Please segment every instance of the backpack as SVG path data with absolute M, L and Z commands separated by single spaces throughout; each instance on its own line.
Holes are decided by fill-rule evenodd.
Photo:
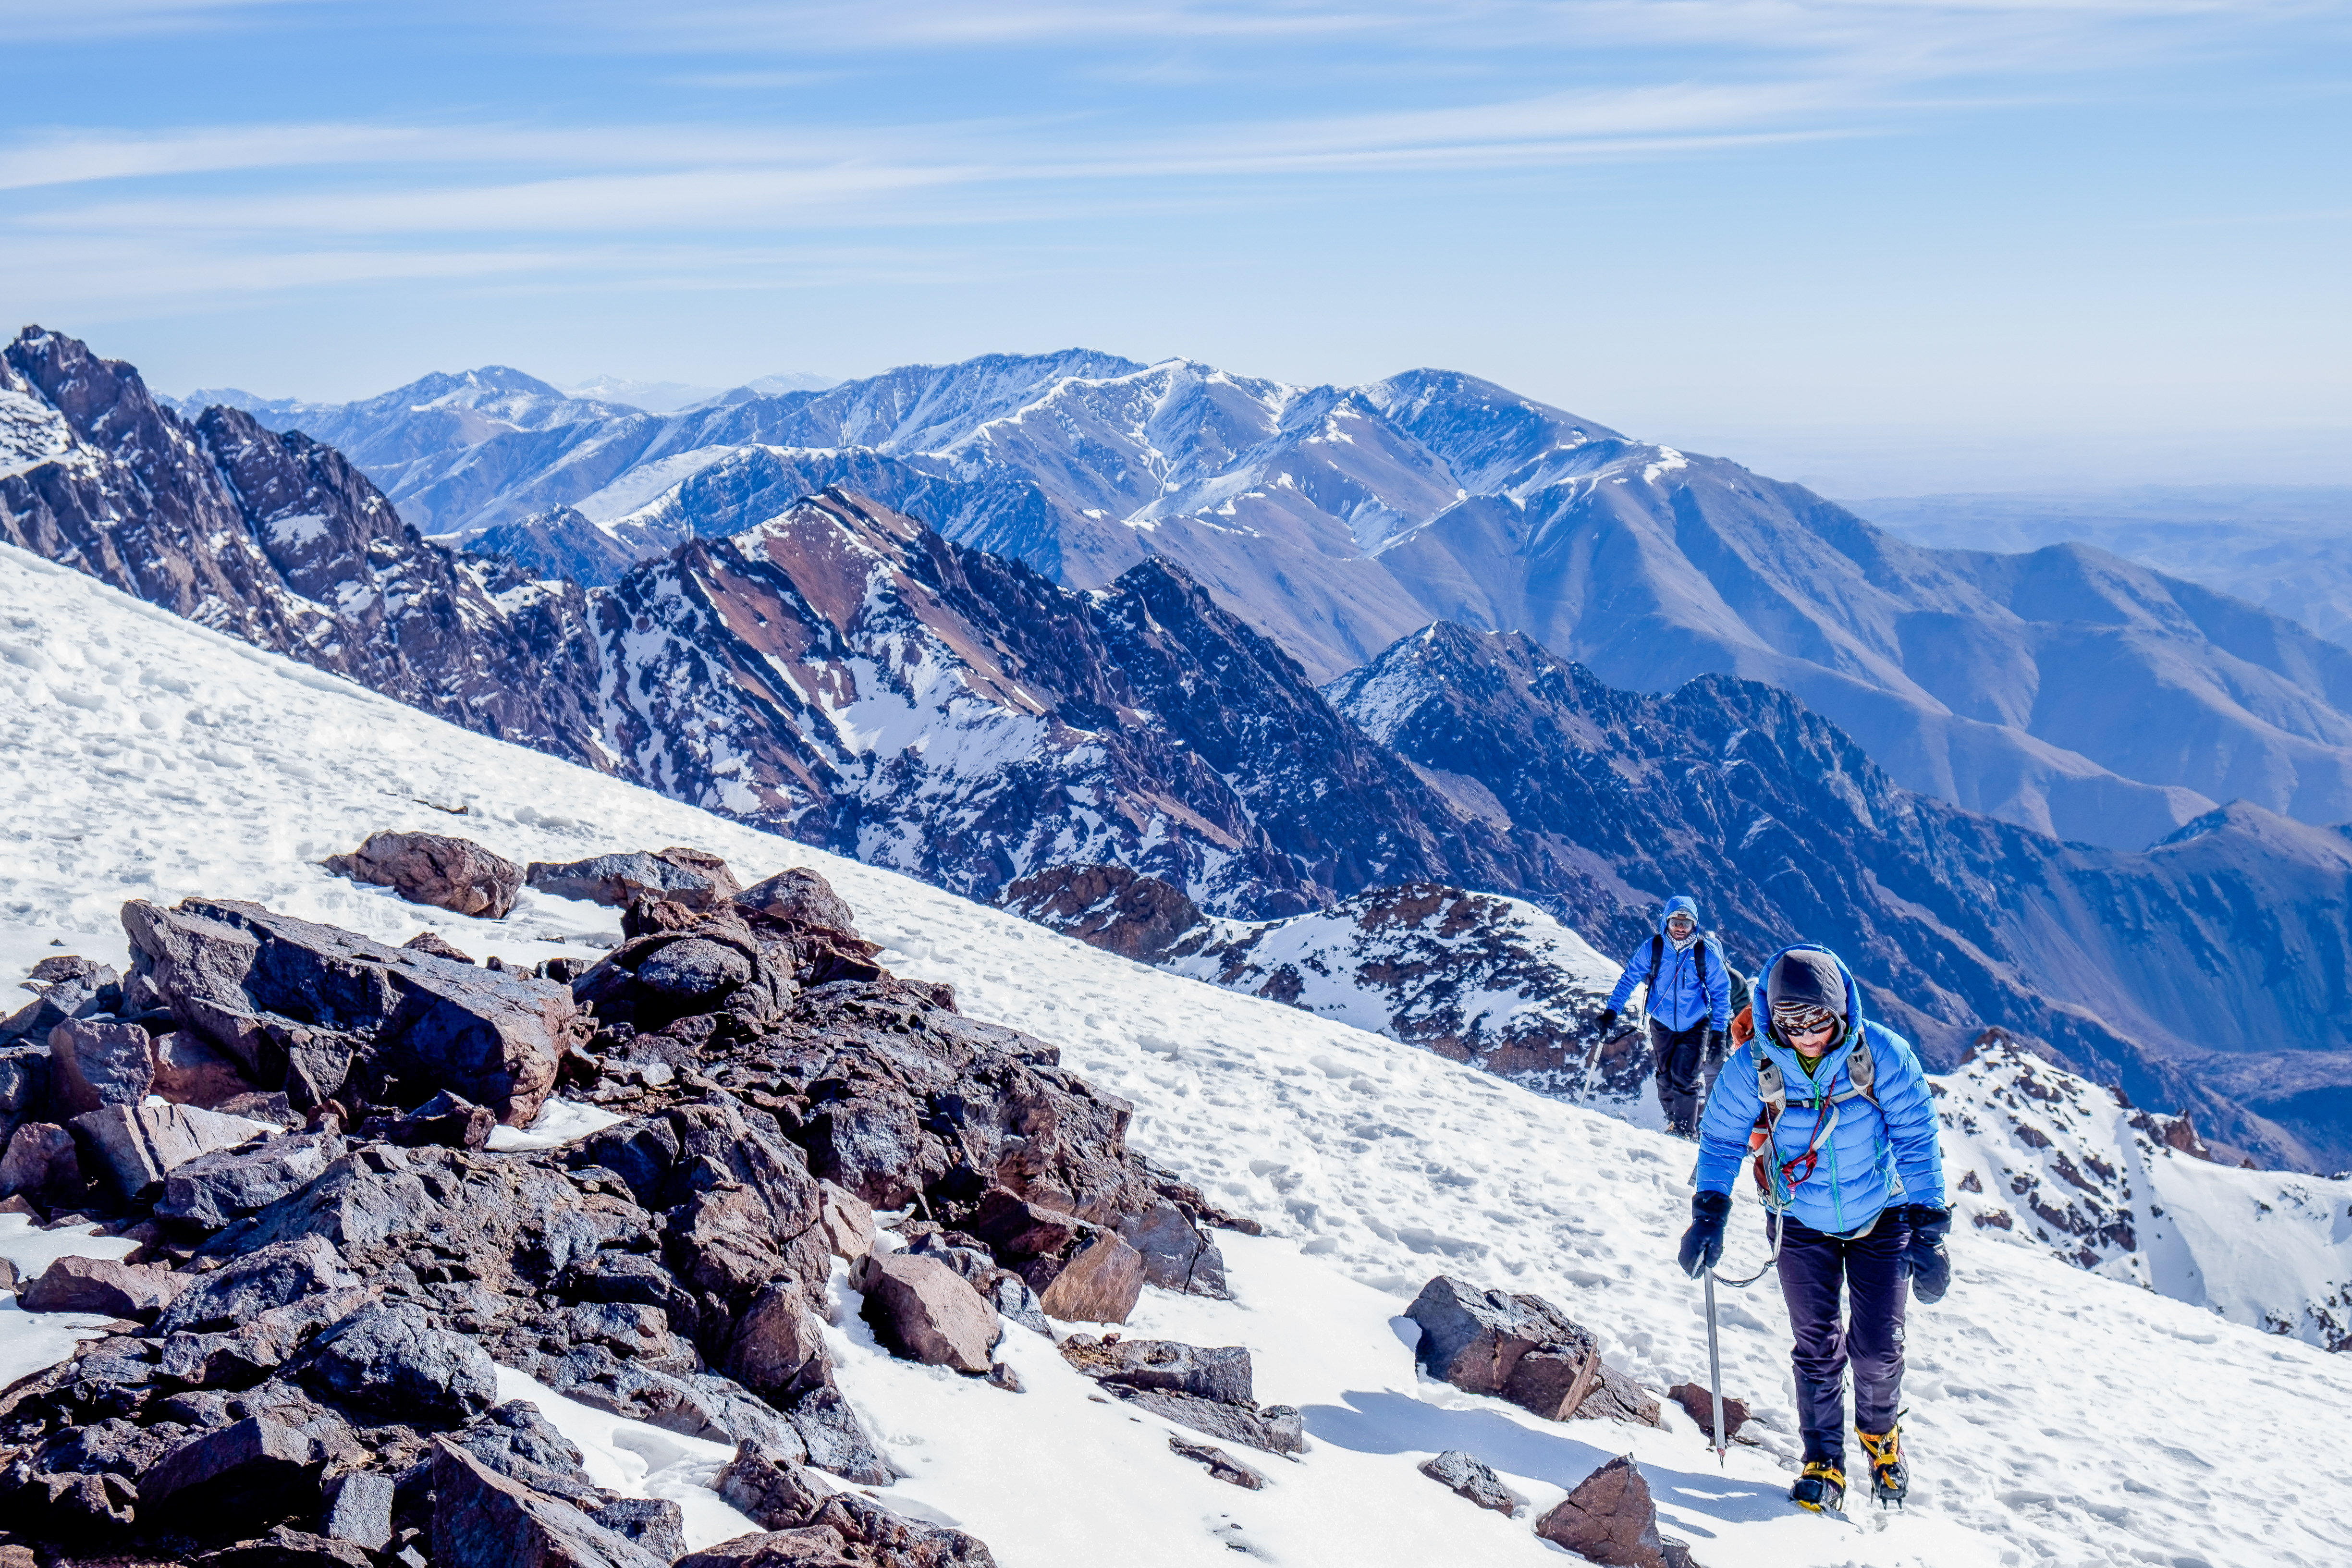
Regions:
M 1774 1132 L 1790 1100 L 1781 1066 L 1760 1048 L 1760 1042 L 1751 1045 L 1762 1107 L 1749 1138 L 1755 1178 L 1768 1207 L 1785 1210 L 1795 1187 L 1810 1176 L 1818 1161 L 1820 1149 L 1835 1131 L 1842 1102 L 1861 1097 L 1878 1109 L 1874 1092 L 1874 1063 L 1866 1028 L 1857 1028 L 1844 1063 L 1852 1088 L 1843 1092 L 1814 1096 L 1799 1103 L 1816 1111 L 1816 1129 L 1803 1153 L 1775 1167 L 1767 1155 L 1777 1151 Z

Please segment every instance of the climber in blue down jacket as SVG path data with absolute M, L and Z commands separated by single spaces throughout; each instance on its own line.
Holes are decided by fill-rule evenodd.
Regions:
M 1701 1071 L 1728 1028 L 1730 1006 L 1729 973 L 1718 943 L 1712 949 L 1698 929 L 1696 903 L 1687 895 L 1676 894 L 1665 901 L 1655 935 L 1643 942 L 1632 953 L 1598 1021 L 1604 1031 L 1613 1026 L 1634 985 L 1646 981 L 1647 1030 L 1656 1065 L 1656 1089 L 1668 1132 L 1687 1138 L 1695 1132 Z
M 1793 1360 L 1804 1455 L 1791 1500 L 1819 1512 L 1842 1507 L 1844 1490 L 1844 1382 L 1852 1366 L 1857 1436 L 1870 1458 L 1874 1499 L 1901 1502 L 1909 1479 L 1897 1433 L 1906 1286 L 1927 1304 L 1942 1300 L 1951 1275 L 1942 1239 L 1949 1229 L 1935 1110 L 1921 1065 L 1907 1040 L 1864 1016 L 1859 991 L 1844 964 L 1824 947 L 1800 943 L 1768 959 L 1753 1001 L 1754 1034 L 1723 1066 L 1701 1122 L 1691 1226 L 1682 1243 L 1680 1264 L 1695 1279 L 1720 1260 L 1733 1184 L 1759 1131 L 1755 1165 L 1768 1210 L 1779 1210 L 1778 1274 L 1795 1338 Z

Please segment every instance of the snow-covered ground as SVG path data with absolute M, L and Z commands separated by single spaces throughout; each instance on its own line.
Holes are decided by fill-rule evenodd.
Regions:
M 1917 1477 L 1911 1512 L 1838 1522 L 1790 1514 L 1774 1459 L 1794 1452 L 1784 1319 L 1769 1287 L 1725 1297 L 1726 1385 L 1760 1404 L 1771 1447 L 1737 1451 L 1720 1476 L 1696 1433 L 1550 1424 L 1420 1381 L 1389 1319 L 1433 1272 L 1547 1295 L 1599 1335 L 1612 1362 L 1654 1387 L 1706 1376 L 1698 1293 L 1671 1262 L 1688 1200 L 1689 1146 L 1532 1094 L 1380 1036 L 1148 969 L 899 877 L 761 835 L 642 791 L 460 731 L 133 603 L 73 573 L 0 550 L 0 964 L 21 966 L 57 949 L 121 961 L 122 900 L 234 895 L 397 942 L 426 925 L 476 955 L 583 952 L 614 931 L 609 911 L 534 899 L 499 924 L 425 910 L 328 877 L 314 862 L 384 826 L 459 832 L 520 860 L 690 843 L 724 854 L 746 878 L 810 864 L 832 879 L 898 971 L 954 983 L 962 1008 L 1054 1040 L 1073 1069 L 1135 1102 L 1134 1142 L 1276 1233 L 1228 1243 L 1238 1300 L 1229 1304 L 1152 1296 L 1133 1331 L 1252 1346 L 1261 1397 L 1304 1408 L 1315 1447 L 1299 1464 L 1244 1454 L 1273 1483 L 1252 1494 L 1208 1481 L 1123 1407 L 1089 1404 L 1041 1341 L 1012 1330 L 1006 1352 L 1032 1389 L 1021 1396 L 879 1357 L 849 1316 L 837 1329 L 845 1387 L 910 1477 L 882 1495 L 907 1511 L 951 1516 L 988 1541 L 1008 1568 L 1057 1563 L 1112 1545 L 1136 1563 L 1221 1563 L 1234 1544 L 1290 1563 L 1535 1560 L 1551 1548 L 1415 1475 L 1412 1465 L 1442 1446 L 1477 1451 L 1540 1507 L 1612 1452 L 1636 1453 L 1677 1532 L 1706 1563 L 2341 1564 L 2352 1561 L 2352 1493 L 2335 1474 L 2352 1440 L 2352 1362 L 2020 1248 L 1955 1237 L 1956 1286 L 1942 1306 L 1914 1309 L 1906 1427 Z M 1738 1215 L 1735 1261 L 1760 1245 L 1754 1209 Z

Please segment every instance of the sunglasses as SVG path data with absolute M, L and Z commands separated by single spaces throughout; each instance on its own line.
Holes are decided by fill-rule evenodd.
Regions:
M 1820 1005 L 1775 1005 L 1772 1010 L 1772 1023 L 1785 1039 L 1794 1039 L 1834 1030 L 1839 1021 L 1836 1014 Z

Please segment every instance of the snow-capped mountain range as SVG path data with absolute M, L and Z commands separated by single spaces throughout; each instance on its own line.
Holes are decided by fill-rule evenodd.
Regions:
M 837 385 L 662 416 L 570 403 L 505 371 L 438 377 L 340 410 L 257 416 L 343 447 L 426 532 L 457 538 L 569 507 L 597 533 L 558 513 L 533 557 L 592 580 L 618 569 L 617 552 L 740 531 L 748 499 L 842 483 L 918 517 L 957 542 L 1021 559 L 1068 587 L 1101 587 L 1149 554 L 1171 560 L 1321 679 L 1333 679 L 1431 619 L 1524 632 L 1622 688 L 1664 690 L 1702 673 L 1732 673 L 1787 689 L 1853 734 L 1907 787 L 2063 837 L 2137 849 L 2233 799 L 2322 825 L 2352 817 L 2352 654 L 2272 615 L 2086 547 L 2062 544 L 2017 557 L 1916 548 L 1798 487 L 1623 434 L 1459 373 L 1419 370 L 1354 388 L 1299 387 L 1179 359 L 1153 365 L 1077 350 L 899 369 Z
M 2352 1152 L 2333 1090 L 2346 1077 L 2342 909 L 2352 843 L 2237 805 L 2145 855 L 2072 847 L 1905 793 L 1835 728 L 1769 688 L 1713 676 L 1660 700 L 1615 691 L 1526 639 L 1441 627 L 1401 641 L 1328 694 L 1166 556 L 1146 559 L 1103 589 L 1076 593 L 844 489 L 807 499 L 818 472 L 764 453 L 678 486 L 679 505 L 727 477 L 762 476 L 731 503 L 751 524 L 730 537 L 693 537 L 604 589 L 532 578 L 423 542 L 331 450 L 218 411 L 194 430 L 146 399 L 132 371 L 49 335 L 7 351 L 22 437 L 0 489 L 0 518 L 16 542 L 150 599 L 478 727 L 982 898 L 1051 866 L 1108 861 L 1155 875 L 1214 915 L 1265 921 L 1414 880 L 1523 897 L 1622 952 L 1665 893 L 1695 888 L 1747 960 L 1800 934 L 1824 937 L 1863 957 L 1878 1005 L 1947 1065 L 1988 1024 L 2022 1030 L 2149 1103 L 2192 1108 L 2212 1133 L 2279 1163 L 2333 1170 Z M 299 461 L 336 481 L 267 484 L 257 476 Z M 891 460 L 858 448 L 854 472 L 879 481 Z M 877 406 L 842 406 L 842 420 L 878 419 Z M 926 430 L 919 401 L 897 412 Z
M 1414 1470 L 1441 1448 L 1475 1453 L 1540 1511 L 1605 1459 L 1629 1453 L 1658 1501 L 1661 1526 L 1707 1563 L 1923 1568 L 2199 1561 L 2332 1568 L 2352 1527 L 2344 1489 L 2313 1481 L 2346 1438 L 2352 1369 L 2299 1336 L 2269 1331 L 2219 1298 L 2195 1304 L 2061 1262 L 2015 1227 L 1959 1226 L 1951 1295 L 1909 1318 L 1905 1435 L 1916 1479 L 1909 1510 L 1821 1521 L 1781 1503 L 1795 1447 L 1784 1329 L 1768 1295 L 1726 1292 L 1721 1314 L 1724 1384 L 1757 1406 L 1750 1436 L 1718 1468 L 1696 1426 L 1670 1404 L 1662 1423 L 1551 1422 L 1417 1373 L 1395 1319 L 1435 1273 L 1544 1296 L 1591 1330 L 1609 1367 L 1648 1390 L 1706 1379 L 1706 1323 L 1671 1255 L 1688 1207 L 1688 1148 L 1339 1021 L 1143 968 L 902 876 L 771 837 L 614 779 L 462 730 L 137 603 L 83 574 L 0 548 L 0 753 L 11 761 L 14 853 L 0 861 L 0 962 L 12 973 L 62 952 L 120 963 L 123 897 L 244 899 L 394 942 L 417 931 L 509 963 L 598 953 L 614 912 L 532 893 L 503 921 L 448 913 L 337 879 L 316 862 L 380 827 L 455 829 L 514 859 L 562 861 L 636 845 L 698 844 L 754 878 L 790 865 L 821 869 L 897 973 L 950 987 L 970 1018 L 1022 1029 L 1059 1049 L 1060 1069 L 1129 1103 L 1131 1144 L 1267 1233 L 1223 1233 L 1233 1300 L 1144 1289 L 1126 1333 L 1249 1349 L 1261 1397 L 1295 1402 L 1311 1446 L 1244 1492 L 1169 1451 L 1167 1425 L 1099 1397 L 1031 1330 L 1003 1330 L 1024 1394 L 890 1356 L 861 1321 L 859 1294 L 837 1274 L 819 1327 L 845 1401 L 900 1475 L 865 1489 L 894 1515 L 970 1531 L 1007 1568 L 1045 1568 L 1108 1542 L 1145 1568 L 1201 1568 L 1234 1558 L 1390 1565 L 1559 1561 L 1520 1518 L 1475 1510 Z M 590 1408 L 501 1366 L 497 1397 L 530 1399 L 609 1489 L 687 1502 L 697 1547 L 745 1527 L 712 1498 L 726 1447 Z M 1988 1119 L 2010 1110 L 2087 1171 L 2098 1089 L 2048 1080 L 2067 1119 L 1989 1058 L 1979 1084 L 1946 1077 L 1942 1104 L 1978 1121 L 1947 1132 L 1953 1177 L 2006 1175 L 2033 1142 Z M 2198 1255 L 2207 1276 L 2266 1257 L 2233 1206 L 2283 1187 L 2183 1160 L 2145 1176 L 2169 1217 L 2189 1212 L 2234 1249 Z M 0 1301 L 9 1379 L 73 1357 L 105 1324 Z M 34 1229 L 0 1215 L 0 1253 L 37 1268 L 76 1248 L 119 1258 L 134 1238 Z M 1761 1258 L 1754 1205 L 1735 1213 L 1735 1257 Z M 2204 1206 L 2180 1172 L 2228 1179 Z M 2340 1205 L 2342 1184 L 2311 1184 L 2311 1199 Z

